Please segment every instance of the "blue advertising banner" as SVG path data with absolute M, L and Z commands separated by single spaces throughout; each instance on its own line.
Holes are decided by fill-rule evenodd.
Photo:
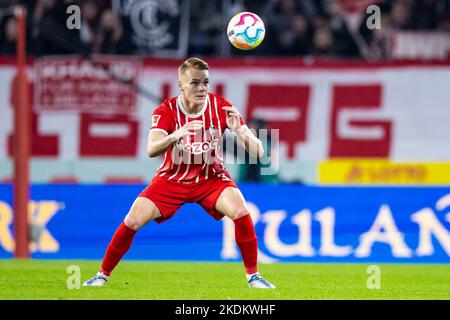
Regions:
M 450 188 L 393 187 L 313 187 L 298 185 L 263 185 L 241 184 L 240 188 L 245 196 L 254 221 L 259 241 L 259 261 L 266 262 L 421 262 L 450 263 Z M 33 258 L 46 259 L 101 259 L 116 228 L 124 218 L 135 198 L 145 186 L 139 185 L 33 185 L 31 189 L 30 216 L 32 241 L 30 247 Z M 234 241 L 234 225 L 229 219 L 214 220 L 196 204 L 185 204 L 173 218 L 162 224 L 150 223 L 139 231 L 130 250 L 124 258 L 136 260 L 235 261 L 240 259 L 239 251 Z M 14 249 L 13 229 L 12 186 L 3 184 L 0 188 L 0 258 L 10 258 Z

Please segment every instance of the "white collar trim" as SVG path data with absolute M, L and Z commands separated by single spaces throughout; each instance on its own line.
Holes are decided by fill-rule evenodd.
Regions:
M 190 118 L 196 118 L 200 116 L 205 112 L 207 105 L 209 101 L 209 94 L 207 94 L 205 99 L 204 104 L 202 108 L 198 113 L 194 114 L 192 114 L 188 113 L 183 104 L 181 100 L 181 95 L 178 96 L 176 102 L 179 108 L 182 112 L 185 115 Z

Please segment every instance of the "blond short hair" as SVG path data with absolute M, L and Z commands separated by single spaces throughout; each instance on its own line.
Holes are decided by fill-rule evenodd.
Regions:
M 191 57 L 183 62 L 179 67 L 178 69 L 179 75 L 180 75 L 186 72 L 189 68 L 193 68 L 199 70 L 208 70 L 209 68 L 208 63 L 203 60 L 199 58 L 193 57 Z

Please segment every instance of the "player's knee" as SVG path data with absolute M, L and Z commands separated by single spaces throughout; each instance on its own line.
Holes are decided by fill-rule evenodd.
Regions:
M 241 206 L 232 211 L 229 216 L 232 220 L 235 220 L 244 216 L 248 214 L 249 214 L 249 212 L 247 208 L 243 206 Z
M 138 230 L 139 229 L 149 222 L 161 216 L 158 209 L 156 207 L 150 200 L 143 198 L 137 198 L 133 204 L 129 212 L 124 220 L 125 225 L 134 230 Z
M 130 228 L 136 231 L 141 228 L 144 224 L 142 220 L 130 214 L 129 214 L 125 217 L 124 221 L 125 225 Z

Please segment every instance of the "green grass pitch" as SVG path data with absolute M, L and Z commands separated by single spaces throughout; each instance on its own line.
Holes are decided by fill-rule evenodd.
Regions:
M 126 299 L 191 300 L 199 299 L 216 300 L 240 300 L 253 299 L 257 300 L 350 299 L 450 299 L 450 265 L 377 264 L 381 269 L 379 289 L 367 289 L 367 281 L 371 274 L 367 273 L 368 264 L 319 264 L 301 263 L 265 264 L 260 266 L 260 271 L 266 279 L 278 286 L 276 290 L 261 290 L 249 289 L 246 283 L 242 265 L 238 263 L 204 263 L 198 262 L 184 263 L 123 261 L 118 266 L 106 287 L 71 289 L 67 289 L 67 278 L 75 274 L 67 272 L 67 268 L 72 265 L 80 266 L 82 283 L 95 274 L 101 261 L 78 261 L 74 260 L 60 261 L 36 260 L 0 260 L 0 300 L 69 299 Z

